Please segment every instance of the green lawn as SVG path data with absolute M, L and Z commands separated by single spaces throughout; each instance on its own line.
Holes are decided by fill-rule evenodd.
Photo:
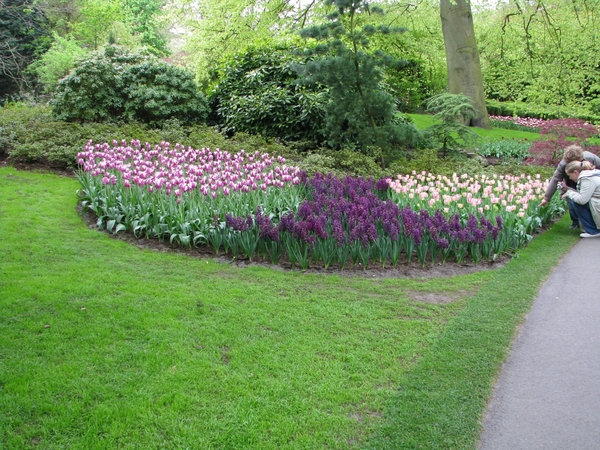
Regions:
M 494 128 L 490 130 L 472 127 L 474 128 L 470 128 L 483 138 L 487 138 L 491 140 L 495 140 L 504 138 L 519 139 L 527 139 L 531 141 L 539 138 L 539 133 L 515 130 L 511 130 L 500 128 Z M 418 114 L 408 114 L 417 128 L 422 130 L 432 125 L 434 122 L 432 115 Z
M 479 420 L 512 336 L 546 275 L 577 239 L 563 221 L 535 240 L 503 269 L 443 279 L 380 279 L 313 274 L 260 267 L 241 268 L 177 254 L 143 250 L 86 227 L 76 212 L 75 179 L 18 171 L 8 166 L 0 172 L 0 448 L 145 449 L 165 448 L 222 449 L 471 448 L 479 434 Z M 436 304 L 415 301 L 416 293 L 438 293 L 457 300 Z

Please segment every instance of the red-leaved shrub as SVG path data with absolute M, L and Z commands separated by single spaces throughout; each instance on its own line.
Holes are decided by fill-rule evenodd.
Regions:
M 580 119 L 555 119 L 547 121 L 541 125 L 540 130 L 541 138 L 535 141 L 530 148 L 530 156 L 526 162 L 530 164 L 541 165 L 556 165 L 562 159 L 564 148 L 570 145 L 576 144 L 580 145 L 586 150 L 594 153 L 598 153 L 599 146 L 590 145 L 586 141 L 592 137 L 598 136 L 599 131 L 597 127 Z

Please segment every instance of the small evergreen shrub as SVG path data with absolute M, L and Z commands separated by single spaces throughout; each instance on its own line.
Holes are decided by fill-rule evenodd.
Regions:
M 470 98 L 462 94 L 455 94 L 443 93 L 430 98 L 427 102 L 427 112 L 434 114 L 434 118 L 440 122 L 430 126 L 424 132 L 425 135 L 430 135 L 440 146 L 443 156 L 454 153 L 463 148 L 472 146 L 479 138 L 479 135 L 464 124 L 471 119 L 476 117 L 477 113 Z

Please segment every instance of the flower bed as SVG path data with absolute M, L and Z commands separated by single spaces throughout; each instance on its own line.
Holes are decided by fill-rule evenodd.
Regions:
M 524 127 L 533 131 L 537 131 L 548 121 L 544 119 L 530 118 L 526 118 L 506 116 L 489 115 L 490 120 L 502 123 L 502 122 L 506 122 L 511 123 L 518 126 Z
M 98 226 L 113 232 L 129 230 L 139 237 L 153 237 L 188 246 L 210 246 L 216 254 L 223 252 L 238 257 L 267 259 L 276 264 L 283 259 L 304 269 L 313 264 L 343 268 L 350 264 L 366 268 L 369 264 L 396 265 L 402 260 L 410 261 L 415 257 L 423 265 L 428 261 L 492 260 L 504 252 L 517 250 L 530 239 L 533 231 L 562 211 L 557 199 L 544 209 L 538 206 L 545 189 L 545 182 L 538 177 L 478 176 L 455 175 L 449 178 L 422 173 L 375 181 L 371 179 L 317 175 L 309 179 L 295 167 L 287 166 L 282 158 L 275 160 L 266 154 L 231 154 L 219 151 L 186 149 L 178 144 L 172 147 L 166 142 L 154 147 L 133 140 L 130 146 L 125 143 L 94 145 L 90 142 L 79 156 L 82 205 L 98 215 Z

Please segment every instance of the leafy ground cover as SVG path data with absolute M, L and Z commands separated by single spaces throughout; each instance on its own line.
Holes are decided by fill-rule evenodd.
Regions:
M 0 314 L 0 444 L 6 448 L 281 448 L 469 448 L 477 437 L 479 419 L 514 330 L 548 272 L 575 241 L 563 223 L 536 239 L 503 269 L 446 278 L 382 278 L 326 276 L 261 267 L 244 268 L 170 253 L 144 251 L 87 228 L 75 211 L 77 182 L 69 178 L 21 172 L 9 167 L 0 169 Z

